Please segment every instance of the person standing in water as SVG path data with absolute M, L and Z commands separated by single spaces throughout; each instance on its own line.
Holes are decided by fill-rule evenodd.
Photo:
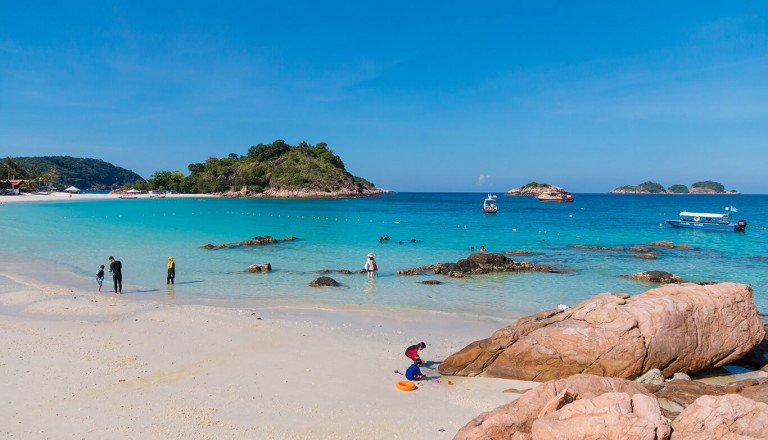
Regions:
M 114 260 L 116 259 L 112 256 L 109 257 L 110 265 L 109 271 L 113 274 L 114 287 L 115 293 L 120 294 L 122 293 L 122 263 L 118 260 Z
M 167 271 L 167 284 L 174 284 L 175 274 L 175 263 L 172 256 L 169 256 L 168 260 Z
M 373 278 L 374 274 L 374 273 L 377 269 L 377 267 L 376 263 L 374 259 L 374 255 L 373 253 L 369 253 L 367 257 L 367 259 L 364 265 L 364 269 L 367 271 L 368 277 L 369 278 Z

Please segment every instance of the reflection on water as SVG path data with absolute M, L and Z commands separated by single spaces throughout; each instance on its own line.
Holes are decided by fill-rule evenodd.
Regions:
M 166 297 L 166 301 L 168 305 L 174 305 L 175 303 L 175 285 L 170 283 L 167 287 Z

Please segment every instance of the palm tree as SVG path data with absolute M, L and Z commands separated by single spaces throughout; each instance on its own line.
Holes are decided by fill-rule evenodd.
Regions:
M 15 179 L 17 175 L 21 178 L 23 178 L 25 174 L 25 170 L 17 161 L 10 157 L 6 157 L 0 164 L 0 170 L 4 171 L 7 176 L 7 179 Z
M 53 184 L 57 181 L 59 177 L 59 173 L 56 167 L 52 166 L 42 173 L 41 174 L 41 179 L 46 185 L 49 192 Z
M 41 177 L 41 172 L 35 164 L 28 166 L 27 170 L 26 175 L 29 181 L 24 186 L 29 190 L 34 191 L 39 189 Z

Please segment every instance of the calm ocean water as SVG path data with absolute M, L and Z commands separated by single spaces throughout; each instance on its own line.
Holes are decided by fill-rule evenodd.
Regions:
M 286 303 L 305 302 L 397 308 L 413 308 L 511 318 L 553 307 L 559 303 L 572 304 L 605 290 L 635 294 L 655 286 L 619 277 L 643 270 L 665 270 L 694 281 L 731 281 L 752 284 L 760 312 L 768 313 L 768 195 L 631 195 L 577 194 L 575 203 L 542 203 L 531 197 L 499 197 L 499 214 L 482 214 L 481 207 L 485 194 L 457 193 L 401 193 L 363 199 L 313 200 L 223 199 L 152 199 L 4 204 L 0 206 L 0 227 L 3 232 L 0 262 L 24 261 L 25 275 L 95 291 L 94 272 L 111 254 L 124 263 L 125 294 L 163 297 L 170 292 L 165 283 L 166 260 L 171 254 L 177 262 L 177 282 L 172 291 L 176 298 L 265 299 Z M 511 257 L 571 269 L 567 274 L 530 273 L 485 275 L 461 279 L 395 276 L 396 271 L 411 267 L 461 259 L 483 244 L 491 252 L 526 249 L 534 254 Z M 675 218 L 681 210 L 719 212 L 731 204 L 740 210 L 735 216 L 749 221 L 746 233 L 722 233 L 686 230 L 662 226 L 665 219 Z M 629 246 L 663 240 L 692 245 L 696 250 L 662 250 L 658 260 L 632 258 L 629 253 L 575 249 L 572 245 Z M 314 289 L 307 285 L 323 269 L 361 269 L 368 252 L 375 252 L 380 271 L 372 282 L 363 275 L 332 274 L 344 287 L 336 289 Z M 203 245 L 242 241 L 257 235 L 296 236 L 299 240 L 273 245 L 212 251 L 198 248 Z M 248 275 L 243 269 L 254 263 L 272 263 L 273 273 Z M 436 287 L 416 283 L 430 278 L 444 282 Z M 379 240 L 385 233 L 392 239 L 380 244 Z

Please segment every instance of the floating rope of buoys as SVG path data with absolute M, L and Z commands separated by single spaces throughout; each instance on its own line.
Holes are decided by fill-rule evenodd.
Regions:
M 400 390 L 405 391 L 412 391 L 416 389 L 417 388 L 415 384 L 413 382 L 409 381 L 398 381 L 395 386 Z

